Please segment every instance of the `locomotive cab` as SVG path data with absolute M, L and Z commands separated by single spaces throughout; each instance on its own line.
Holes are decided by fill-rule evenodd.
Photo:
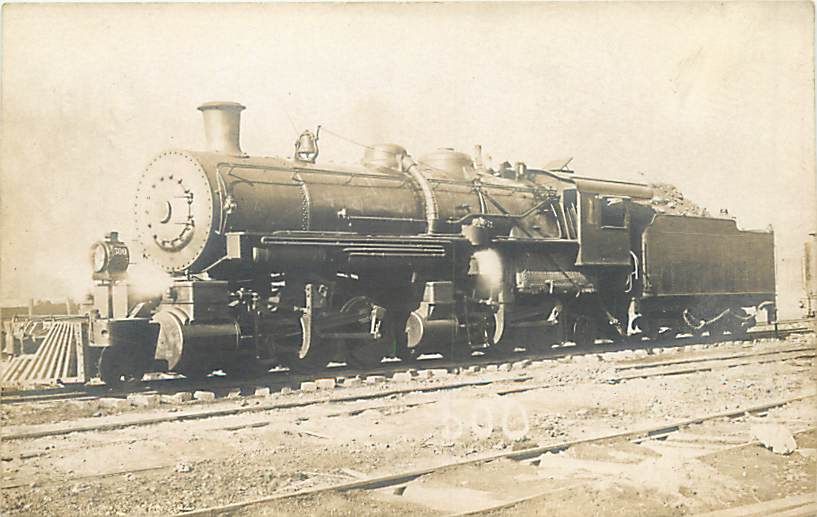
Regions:
M 652 189 L 645 185 L 630 183 L 594 180 L 576 177 L 577 202 L 579 223 L 578 228 L 578 239 L 580 243 L 580 252 L 576 262 L 576 266 L 613 266 L 630 268 L 632 263 L 631 254 L 631 207 L 634 202 L 652 199 Z

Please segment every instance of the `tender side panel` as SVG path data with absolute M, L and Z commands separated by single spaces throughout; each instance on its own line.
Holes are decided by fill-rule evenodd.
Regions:
M 713 219 L 666 215 L 657 215 L 651 224 L 645 229 L 643 237 L 643 255 L 644 297 L 669 296 L 695 296 L 740 295 L 751 298 L 768 299 L 773 296 L 775 288 L 774 261 L 774 237 L 772 232 L 739 231 L 734 220 Z

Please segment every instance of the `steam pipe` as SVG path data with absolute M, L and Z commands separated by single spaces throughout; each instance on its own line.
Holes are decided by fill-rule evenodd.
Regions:
M 417 164 L 412 158 L 404 154 L 399 163 L 400 169 L 411 177 L 420 188 L 423 195 L 428 234 L 437 233 L 439 222 L 439 214 L 437 204 L 430 184 L 427 178 L 421 173 Z

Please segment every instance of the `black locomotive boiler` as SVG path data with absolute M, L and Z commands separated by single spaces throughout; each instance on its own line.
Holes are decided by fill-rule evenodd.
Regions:
M 142 173 L 133 208 L 137 231 L 133 240 L 141 253 L 173 276 L 173 282 L 160 301 L 112 311 L 110 294 L 120 287 L 121 264 L 109 272 L 106 251 L 122 247 L 115 237 L 97 245 L 96 277 L 100 282 L 98 310 L 90 334 L 103 380 L 112 384 L 157 368 L 199 378 L 218 368 L 229 374 L 284 364 L 295 370 L 321 368 L 334 359 L 363 367 L 379 363 L 386 356 L 409 358 L 425 352 L 464 357 L 475 350 L 502 351 L 546 345 L 565 340 L 591 345 L 597 337 L 693 332 L 741 333 L 755 323 L 752 308 L 775 301 L 773 233 L 740 230 L 732 219 L 659 214 L 651 205 L 652 189 L 642 184 L 579 177 L 571 171 L 528 168 L 521 163 L 495 171 L 483 165 L 481 158 L 442 148 L 415 160 L 402 147 L 390 144 L 368 146 L 359 165 L 344 166 L 316 164 L 318 135 L 307 131 L 299 137 L 293 159 L 247 156 L 239 146 L 241 104 L 218 102 L 201 105 L 208 144 L 207 151 L 172 150 L 157 155 Z

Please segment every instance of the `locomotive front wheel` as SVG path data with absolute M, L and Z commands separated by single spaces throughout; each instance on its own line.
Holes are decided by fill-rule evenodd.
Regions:
M 112 388 L 117 388 L 127 384 L 133 384 L 139 382 L 146 371 L 137 365 L 128 354 L 124 353 L 120 347 L 108 347 L 103 349 L 99 356 L 98 369 L 101 380 L 108 386 Z

